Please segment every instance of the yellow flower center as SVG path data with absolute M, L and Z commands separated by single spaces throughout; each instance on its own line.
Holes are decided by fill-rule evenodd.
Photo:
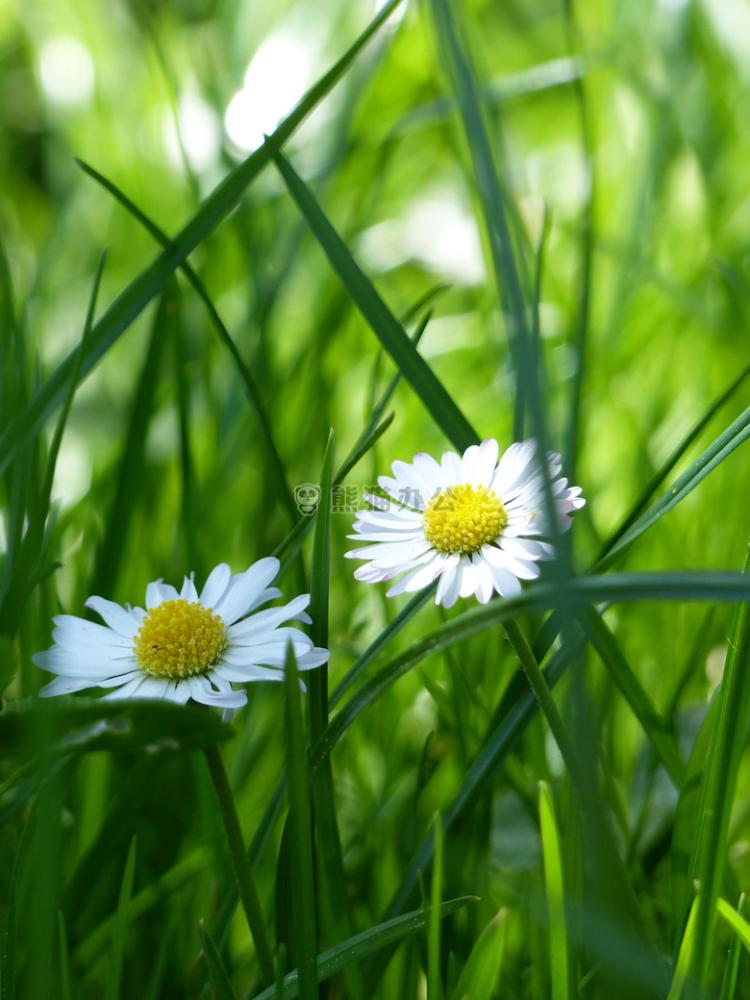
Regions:
M 479 551 L 484 544 L 496 540 L 508 524 L 508 516 L 502 503 L 495 493 L 483 486 L 459 485 L 440 492 L 428 503 L 423 516 L 423 526 L 426 538 L 438 550 L 447 554 L 459 553 L 469 555 Z
M 177 680 L 205 673 L 220 657 L 227 645 L 226 629 L 220 617 L 198 603 L 192 603 L 182 599 L 165 601 L 150 611 L 135 638 L 135 651 L 140 667 L 148 673 L 161 678 Z

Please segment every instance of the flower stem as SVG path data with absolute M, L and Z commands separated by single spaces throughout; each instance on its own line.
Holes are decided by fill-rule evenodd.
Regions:
M 251 866 L 247 856 L 233 796 L 221 755 L 216 746 L 212 745 L 203 750 L 217 797 L 241 900 L 256 951 L 264 984 L 269 985 L 274 982 L 275 976 L 272 954 L 266 932 L 263 914 Z

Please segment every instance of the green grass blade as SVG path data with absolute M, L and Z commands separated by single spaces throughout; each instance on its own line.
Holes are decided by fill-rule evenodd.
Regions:
M 601 616 L 594 609 L 586 609 L 580 616 L 581 624 L 617 687 L 630 706 L 662 763 L 678 789 L 684 778 L 685 767 L 674 739 L 669 723 L 661 717 L 627 661 L 615 637 Z
M 733 803 L 740 760 L 743 748 L 743 738 L 750 720 L 750 619 L 747 602 L 738 607 L 718 698 L 719 708 L 704 780 L 700 812 L 696 824 L 691 883 L 695 882 L 700 888 L 697 907 L 695 935 L 698 943 L 691 966 L 691 975 L 703 990 L 707 987 L 715 926 L 716 909 L 726 865 L 730 813 Z
M 336 973 L 378 951 L 393 945 L 423 929 L 430 918 L 430 908 L 423 908 L 381 923 L 322 953 L 317 958 L 317 974 L 319 982 L 324 982 Z M 284 978 L 281 1000 L 293 1000 L 301 995 L 297 969 Z M 468 903 L 475 901 L 475 897 L 462 897 L 442 903 L 440 914 L 442 920 Z M 277 1000 L 276 986 L 257 994 L 252 1000 Z
M 484 929 L 474 945 L 453 992 L 451 1000 L 493 1000 L 501 970 L 507 932 L 507 916 L 505 910 L 501 910 Z
M 699 897 L 694 900 L 689 914 L 679 951 L 667 1000 L 681 1000 L 686 986 L 697 943 L 696 938 L 696 919 Z
M 601 569 L 610 564 L 618 555 L 678 504 L 698 486 L 703 479 L 750 437 L 750 408 L 747 408 L 702 454 L 690 467 L 686 472 L 675 481 L 665 495 L 641 515 L 615 543 L 608 547 L 606 554 L 599 559 L 596 568 Z
M 645 511 L 648 503 L 687 451 L 714 417 L 735 394 L 750 374 L 750 366 L 747 366 L 716 399 L 708 409 L 686 434 L 663 464 L 651 478 L 636 502 L 614 534 L 610 538 L 601 554 L 600 559 L 607 555 Z
M 236 1000 L 236 995 L 232 987 L 230 979 L 215 943 L 202 920 L 200 921 L 199 928 L 202 952 L 205 957 L 210 979 L 213 985 L 219 1000 Z
M 516 369 L 517 393 L 521 400 L 517 413 L 522 412 L 523 398 L 534 375 L 530 368 L 532 363 L 529 327 L 523 290 L 505 208 L 505 199 L 482 109 L 482 105 L 461 23 L 458 19 L 460 7 L 445 0 L 431 0 L 430 5 L 437 36 L 461 118 L 473 165 L 475 179 L 489 240 L 498 292 L 506 310 L 510 349 Z M 521 437 L 522 424 L 517 420 L 515 438 Z
M 299 689 L 299 676 L 291 647 L 287 653 L 285 677 L 286 705 L 286 749 L 289 804 L 289 848 L 292 883 L 295 888 L 296 909 L 294 923 L 296 954 L 299 973 L 299 994 L 302 1000 L 317 1000 L 318 996 L 316 915 L 315 910 L 315 885 L 313 865 L 312 834 L 308 764 Z
M 128 854 L 121 884 L 119 898 L 113 930 L 106 995 L 106 1000 L 118 1000 L 121 994 L 122 978 L 122 972 L 127 939 L 130 923 L 130 907 L 135 869 L 136 851 L 136 840 L 133 836 Z
M 723 898 L 718 898 L 716 906 L 717 912 L 735 932 L 740 940 L 746 948 L 750 951 L 750 924 L 728 903 Z
M 124 290 L 93 328 L 90 344 L 81 363 L 81 379 L 89 373 L 154 297 L 161 293 L 175 270 L 236 206 L 247 187 L 269 163 L 272 149 L 265 143 L 234 169 L 205 200 L 199 210 L 163 252 Z M 75 360 L 73 353 L 56 370 L 50 378 L 35 394 L 28 407 L 0 433 L 0 473 L 62 401 Z M 389 0 L 353 44 L 328 72 L 312 87 L 272 134 L 274 145 L 281 145 L 290 137 L 344 74 L 359 53 L 398 6 L 401 0 Z
M 350 296 L 373 331 L 421 400 L 432 417 L 456 448 L 462 450 L 478 440 L 477 435 L 450 395 L 415 348 L 403 328 L 354 259 L 348 249 L 319 206 L 312 193 L 279 150 L 276 140 L 272 137 L 268 141 L 276 164 L 292 197 Z
M 60 994 L 61 1000 L 73 1000 L 73 995 L 70 976 L 68 945 L 65 919 L 62 911 L 58 911 L 58 941 L 59 963 L 59 978 Z
M 565 890 L 563 876 L 563 855 L 551 792 L 548 783 L 539 782 L 539 815 L 549 927 L 549 952 L 551 1000 L 567 1000 L 571 999 L 570 984 L 570 970 L 565 908 Z
M 330 554 L 332 515 L 332 482 L 335 451 L 335 436 L 332 430 L 327 443 L 320 480 L 320 498 L 315 515 L 309 612 L 312 619 L 310 630 L 311 637 L 315 645 L 327 648 L 328 644 L 330 574 Z M 328 722 L 328 669 L 326 664 L 308 674 L 310 721 L 310 739 L 315 743 Z
M 159 380 L 163 351 L 170 338 L 175 335 L 177 286 L 172 282 L 160 301 L 151 330 L 149 343 L 133 398 L 125 440 L 116 475 L 116 482 L 103 537 L 97 557 L 91 593 L 109 595 L 113 593 L 128 538 L 130 524 L 143 488 L 147 437 L 154 410 L 154 400 Z
M 736 934 L 726 962 L 719 1000 L 735 1000 L 739 973 L 742 942 L 750 951 L 750 926 L 745 922 L 743 935 Z M 745 899 L 744 893 L 740 898 L 737 909 L 733 915 L 745 921 L 742 915 Z M 723 917 L 722 909 L 725 904 L 720 898 L 717 902 L 717 908 L 719 915 Z
M 441 914 L 440 910 L 443 887 L 444 844 L 442 818 L 438 815 L 433 823 L 435 848 L 432 869 L 430 894 L 431 910 L 428 925 L 428 959 L 427 982 L 427 1000 L 443 1000 L 443 992 L 441 970 Z
M 279 494 L 290 513 L 296 518 L 297 511 L 287 479 L 285 467 L 275 442 L 270 419 L 263 404 L 259 388 L 250 369 L 243 359 L 228 329 L 221 318 L 200 278 L 188 262 L 184 261 L 179 267 L 203 303 L 210 319 L 220 339 L 230 353 L 245 388 L 248 399 L 257 417 L 258 425 L 276 480 Z M 170 239 L 147 215 L 112 182 L 86 163 L 78 159 L 78 164 L 86 173 L 106 190 L 164 247 L 170 247 Z

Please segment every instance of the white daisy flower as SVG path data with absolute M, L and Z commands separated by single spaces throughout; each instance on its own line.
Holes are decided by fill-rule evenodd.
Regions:
M 105 626 L 66 614 L 54 617 L 53 647 L 32 657 L 37 666 L 58 676 L 39 693 L 43 696 L 65 694 L 93 687 L 114 688 L 105 698 L 157 698 L 185 704 L 189 699 L 203 704 L 231 709 L 246 705 L 246 691 L 233 689 L 233 683 L 282 680 L 287 650 L 291 643 L 300 671 L 317 667 L 328 661 L 329 651 L 315 647 L 310 639 L 297 628 L 279 626 L 293 620 L 310 623 L 307 594 L 296 597 L 286 605 L 255 611 L 262 605 L 283 595 L 278 588 L 269 586 L 278 574 L 280 562 L 272 557 L 259 560 L 245 572 L 233 576 L 228 565 L 221 564 L 211 571 L 199 596 L 191 576 L 185 578 L 181 591 L 159 580 L 146 586 L 145 609 L 120 605 L 94 595 L 85 604 L 103 619 Z
M 388 592 L 388 596 L 420 590 L 437 580 L 436 603 L 450 608 L 458 599 L 475 595 L 482 604 L 488 602 L 494 591 L 506 598 L 520 593 L 520 581 L 538 577 L 540 560 L 552 557 L 552 546 L 540 539 L 550 534 L 546 521 L 543 479 L 533 439 L 510 445 L 498 462 L 498 442 L 490 439 L 468 448 L 462 456 L 446 451 L 440 463 L 425 453 L 416 454 L 413 463 L 393 462 L 394 477 L 380 477 L 378 483 L 388 497 L 366 496 L 375 509 L 359 511 L 351 539 L 373 543 L 345 554 L 349 558 L 367 560 L 353 575 L 370 584 L 402 576 Z M 548 466 L 559 531 L 570 527 L 570 514 L 585 504 L 580 487 L 569 487 L 566 479 L 558 477 L 561 467 L 560 455 L 548 453 Z

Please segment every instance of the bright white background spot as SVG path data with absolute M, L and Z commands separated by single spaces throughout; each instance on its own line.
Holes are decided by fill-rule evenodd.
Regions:
M 44 43 L 39 54 L 39 74 L 42 87 L 46 96 L 53 102 L 60 105 L 73 107 L 87 103 L 93 92 L 95 78 L 93 61 L 88 49 L 77 39 L 70 37 L 59 37 Z
M 200 173 L 212 167 L 218 158 L 221 138 L 219 120 L 213 109 L 198 95 L 184 91 L 179 98 L 178 109 L 179 128 L 187 157 L 193 170 Z M 176 167 L 182 167 L 182 158 L 173 113 L 169 108 L 165 113 L 163 129 L 164 144 L 170 159 Z
M 427 269 L 454 282 L 469 285 L 481 283 L 486 277 L 480 240 L 474 218 L 451 193 L 438 191 L 425 196 L 408 208 L 402 218 L 385 221 L 362 233 L 360 244 L 363 255 L 369 264 L 379 270 L 395 267 L 409 259 L 416 259 Z
M 225 116 L 225 127 L 230 140 L 239 150 L 250 151 L 262 144 L 264 134 L 270 133 L 292 109 L 313 82 L 316 70 L 315 39 L 305 38 L 299 31 L 285 27 L 277 30 L 266 38 L 253 56 L 245 74 L 243 86 L 230 101 Z
M 52 500 L 66 505 L 70 505 L 82 498 L 90 488 L 91 482 L 91 464 L 87 447 L 84 441 L 68 429 L 62 441 L 55 471 L 52 495 Z

